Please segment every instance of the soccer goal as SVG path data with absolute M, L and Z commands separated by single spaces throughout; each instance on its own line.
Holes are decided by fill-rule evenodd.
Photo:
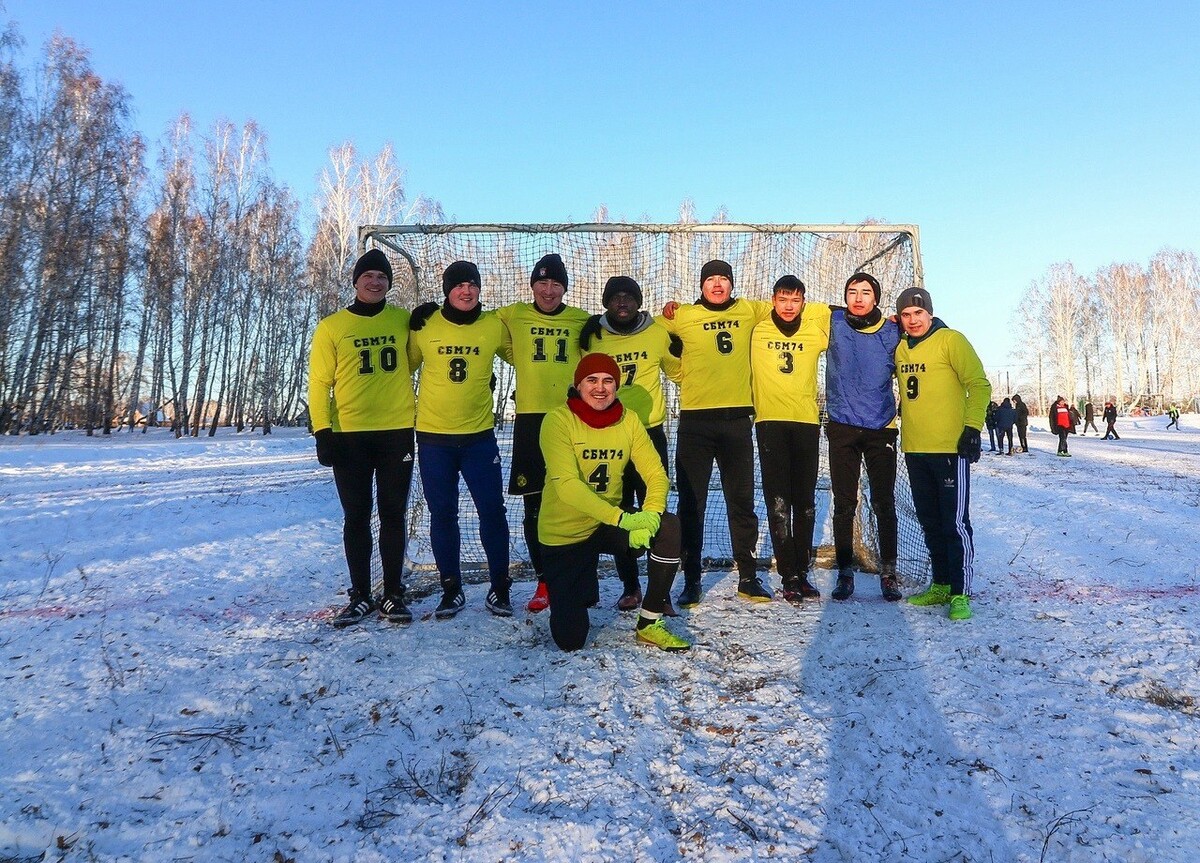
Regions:
M 770 300 L 772 284 L 783 274 L 794 274 L 806 283 L 808 300 L 842 304 L 844 281 L 853 272 L 866 271 L 878 278 L 883 290 L 881 305 L 887 311 L 903 288 L 923 285 L 918 229 L 916 225 L 650 224 L 603 223 L 595 224 L 505 224 L 369 225 L 359 228 L 359 248 L 379 247 L 389 255 L 395 273 L 391 301 L 407 308 L 428 300 L 442 301 L 441 274 L 454 260 L 472 260 L 480 269 L 485 308 L 530 301 L 529 274 L 538 258 L 553 251 L 563 256 L 570 280 L 565 302 L 595 313 L 601 312 L 601 292 L 608 277 L 630 275 L 643 287 L 644 308 L 657 313 L 667 301 L 691 302 L 699 296 L 699 271 L 706 261 L 719 257 L 733 266 L 735 295 Z M 926 574 L 927 556 L 912 507 L 902 458 L 895 493 L 900 522 L 899 571 L 913 580 Z M 707 516 L 704 552 L 708 569 L 732 566 L 732 553 L 718 473 L 714 470 Z M 419 479 L 416 475 L 410 500 L 409 555 L 415 572 L 433 569 L 428 518 Z M 497 435 L 506 467 L 511 441 L 513 374 L 508 366 L 497 361 L 495 403 Z M 463 568 L 486 569 L 472 503 L 464 493 L 461 515 Z M 857 524 L 859 566 L 868 572 L 877 568 L 874 518 L 868 504 L 860 503 Z M 521 502 L 512 497 L 510 509 L 514 578 L 519 576 L 528 559 L 520 526 Z M 831 506 L 824 436 L 818 485 L 818 537 L 831 534 L 826 524 Z M 771 547 L 762 495 L 757 500 L 760 519 L 759 556 L 768 565 Z M 668 414 L 665 429 L 673 451 L 678 399 L 674 386 L 667 381 Z M 832 566 L 832 547 L 818 548 L 817 565 Z M 674 489 L 669 506 L 676 508 Z

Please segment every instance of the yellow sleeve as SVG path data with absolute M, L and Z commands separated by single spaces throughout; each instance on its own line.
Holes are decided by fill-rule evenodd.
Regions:
M 407 344 L 407 352 L 409 363 L 410 371 L 415 374 L 423 362 L 423 353 L 419 343 L 419 330 L 416 334 L 410 331 Z
M 308 395 L 310 421 L 314 432 L 332 427 L 331 398 L 336 368 L 336 346 L 330 334 L 328 325 L 322 320 L 315 329 L 310 349 Z
M 991 387 L 982 363 L 973 347 L 964 336 L 959 336 L 952 344 L 950 361 L 967 392 L 965 418 L 965 425 L 981 430 L 984 426 L 987 406 L 991 398 Z
M 813 315 L 813 320 L 819 322 L 821 327 L 828 334 L 831 328 L 831 322 L 832 308 L 827 304 L 814 301 L 805 303 L 803 312 L 804 316 Z
M 511 304 L 497 309 L 495 313 L 503 325 L 503 337 L 499 354 L 505 362 L 511 366 L 514 365 L 513 355 L 513 342 L 511 332 L 510 317 L 515 306 Z
M 669 380 L 677 384 L 679 383 L 682 377 L 681 359 L 670 352 L 669 348 L 662 356 L 660 364 L 663 372 Z
M 643 510 L 656 512 L 660 514 L 665 511 L 669 489 L 669 479 L 663 467 L 657 451 L 645 430 L 640 423 L 633 423 L 633 440 L 631 448 L 631 458 L 647 489 Z
M 774 305 L 772 301 L 756 300 L 746 300 L 751 306 L 754 312 L 756 324 L 770 317 L 774 309 Z M 813 305 L 820 305 L 815 303 Z

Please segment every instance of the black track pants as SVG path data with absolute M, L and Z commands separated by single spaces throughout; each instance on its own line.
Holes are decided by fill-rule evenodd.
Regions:
M 949 585 L 951 594 L 970 594 L 973 576 L 973 531 L 969 516 L 970 477 L 968 460 L 955 454 L 910 454 L 905 456 L 914 506 L 930 556 L 933 583 Z
M 413 470 L 414 431 L 410 428 L 390 431 L 339 433 L 342 449 L 339 462 L 333 469 L 335 483 L 344 514 L 343 541 L 353 591 L 366 598 L 371 595 L 371 579 L 373 484 L 380 522 L 379 546 L 385 592 L 403 596 L 403 569 L 406 546 L 406 515 Z
M 819 460 L 819 424 L 779 421 L 761 421 L 755 427 L 768 524 L 778 571 L 785 586 L 796 585 L 809 570 L 815 525 L 815 492 Z
M 728 419 L 697 415 L 682 412 L 679 420 L 676 459 L 676 474 L 683 541 L 683 565 L 686 579 L 700 580 L 704 545 L 704 520 L 707 507 L 708 489 L 714 461 L 720 472 L 722 489 L 726 504 L 733 555 L 741 578 L 754 578 L 756 571 L 755 552 L 758 534 L 758 519 L 754 509 L 752 421 L 749 416 Z
M 615 526 L 601 524 L 587 540 L 566 546 L 544 546 L 545 577 L 550 599 L 550 630 L 556 645 L 564 651 L 577 650 L 584 646 L 590 627 L 589 608 L 599 601 L 597 566 L 600 554 L 618 554 L 628 550 L 629 533 Z M 680 521 L 673 513 L 663 513 L 659 529 L 652 540 L 648 568 L 648 585 L 642 609 L 660 615 L 666 603 L 679 564 L 680 538 Z
M 833 499 L 833 528 L 837 567 L 852 566 L 854 562 L 853 541 L 854 525 L 859 496 L 860 466 L 865 463 L 870 488 L 870 502 L 876 519 L 881 563 L 895 563 L 897 556 L 897 520 L 894 494 L 897 466 L 896 443 L 897 429 L 868 429 L 828 421 L 825 430 L 829 445 L 829 466 Z

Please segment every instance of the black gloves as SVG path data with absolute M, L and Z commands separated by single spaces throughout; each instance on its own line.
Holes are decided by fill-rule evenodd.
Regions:
M 671 333 L 669 336 L 669 352 L 677 358 L 681 358 L 684 347 L 683 343 L 680 337 Z
M 972 464 L 978 462 L 981 456 L 981 441 L 980 430 L 965 426 L 957 444 L 957 452 L 959 456 L 968 460 Z
M 432 301 L 419 305 L 411 311 L 409 326 L 410 331 L 418 331 L 423 328 L 428 319 L 441 308 L 440 304 Z
M 600 315 L 592 315 L 585 323 L 581 331 L 579 339 L 579 343 L 582 350 L 586 351 L 590 349 L 590 344 L 593 337 L 602 337 L 602 327 L 600 323 Z
M 331 467 L 339 463 L 341 455 L 341 444 L 336 433 L 330 428 L 324 428 L 314 433 L 318 463 L 324 466 Z

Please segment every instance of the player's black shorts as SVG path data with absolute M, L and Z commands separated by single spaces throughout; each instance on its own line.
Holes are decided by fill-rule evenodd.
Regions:
M 516 414 L 513 429 L 513 442 L 508 491 L 509 495 L 528 495 L 542 492 L 544 486 L 546 467 L 540 444 L 540 430 L 545 414 L 530 414 Z

